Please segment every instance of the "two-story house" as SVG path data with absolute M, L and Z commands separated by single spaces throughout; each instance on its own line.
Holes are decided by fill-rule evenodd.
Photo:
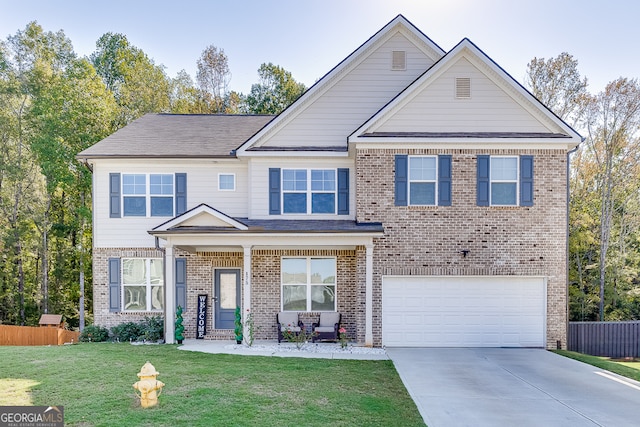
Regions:
M 569 154 L 582 138 L 466 38 L 447 53 L 400 15 L 371 37 L 278 116 L 208 115 L 146 115 L 77 155 L 93 169 L 94 237 L 94 323 L 109 326 L 155 314 L 164 314 L 167 343 L 174 340 L 175 307 L 182 305 L 186 337 L 232 338 L 235 307 L 252 314 L 258 339 L 276 339 L 276 312 L 295 311 L 308 325 L 324 311 L 339 311 L 350 338 L 362 344 L 378 346 L 506 346 L 553 347 L 566 345 L 567 303 L 567 175 Z

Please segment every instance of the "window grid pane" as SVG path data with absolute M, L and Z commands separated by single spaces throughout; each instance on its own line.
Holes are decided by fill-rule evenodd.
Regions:
M 150 177 L 150 194 L 155 195 L 173 195 L 173 175 L 169 174 L 151 174 Z
M 124 174 L 123 177 L 123 194 L 140 195 L 138 194 L 145 195 L 146 193 L 146 176 L 143 174 Z
M 431 183 L 411 182 L 410 185 L 410 196 L 409 200 L 411 205 L 435 205 L 435 183 Z
M 436 167 L 437 162 L 435 157 L 410 157 L 409 160 L 410 163 L 409 168 L 409 179 L 412 181 L 435 181 L 437 171 Z
M 306 182 L 307 178 L 306 174 L 306 170 L 283 170 L 283 190 L 288 191 L 307 191 L 307 186 Z
M 234 190 L 235 188 L 235 175 L 231 174 L 220 174 L 219 177 L 219 190 Z

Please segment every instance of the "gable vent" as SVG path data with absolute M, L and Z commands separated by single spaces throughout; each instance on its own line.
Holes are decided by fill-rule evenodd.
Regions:
M 406 51 L 393 51 L 392 54 L 392 70 L 406 70 Z
M 461 78 L 455 78 L 455 88 L 456 98 L 471 98 L 470 78 L 466 77 Z

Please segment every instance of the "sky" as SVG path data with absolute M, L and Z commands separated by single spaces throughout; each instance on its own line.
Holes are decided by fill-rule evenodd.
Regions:
M 0 40 L 4 41 L 34 20 L 47 31 L 63 30 L 79 56 L 91 55 L 99 37 L 108 32 L 124 34 L 131 44 L 141 49 L 158 64 L 165 65 L 168 76 L 175 77 L 183 68 L 195 79 L 197 61 L 204 49 L 211 44 L 223 50 L 228 57 L 231 74 L 230 89 L 247 94 L 258 79 L 257 71 L 261 64 L 271 62 L 291 72 L 296 80 L 310 86 L 396 16 L 402 14 L 446 52 L 466 36 L 518 81 L 524 82 L 527 64 L 533 57 L 549 59 L 567 51 L 578 61 L 580 74 L 588 79 L 590 93 L 601 92 L 606 84 L 620 77 L 640 78 L 640 23 L 640 2 L 625 0 L 280 0 L 109 0 L 0 0 Z

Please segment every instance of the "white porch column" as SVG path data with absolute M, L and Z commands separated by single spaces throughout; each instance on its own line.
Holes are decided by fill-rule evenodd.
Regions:
M 165 334 L 165 342 L 169 344 L 175 344 L 175 311 L 176 307 L 175 284 L 175 263 L 174 250 L 173 246 L 170 245 L 165 248 L 165 256 L 164 260 L 165 272 L 165 322 L 164 326 Z
M 243 314 L 242 316 L 244 328 L 243 334 L 247 337 L 249 333 L 248 328 L 246 321 L 247 310 L 251 310 L 251 280 L 252 272 L 251 268 L 252 256 L 252 251 L 251 253 L 252 246 L 243 246 L 244 256 L 243 262 L 244 270 L 244 278 L 243 301 Z
M 372 328 L 373 314 L 373 252 L 374 244 L 366 244 L 365 283 L 365 346 L 373 346 L 373 332 Z

